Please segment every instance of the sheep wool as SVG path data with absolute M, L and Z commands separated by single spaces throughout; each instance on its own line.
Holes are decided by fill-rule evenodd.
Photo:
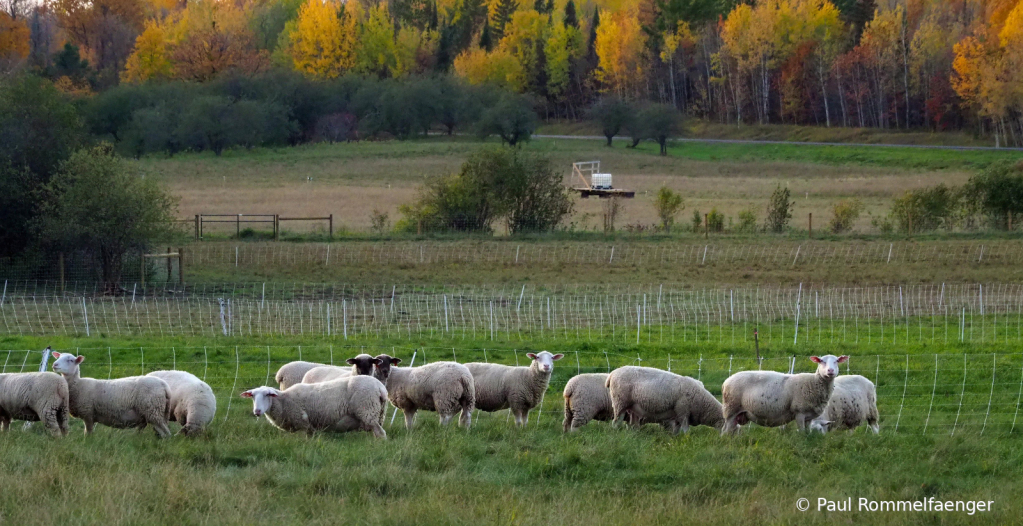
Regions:
M 527 425 L 529 411 L 540 403 L 548 387 L 553 368 L 553 362 L 561 359 L 564 354 L 552 354 L 546 351 L 526 354 L 533 362 L 527 367 L 520 367 L 478 362 L 466 364 L 476 384 L 476 407 L 488 413 L 504 409 L 510 409 L 515 418 L 516 425 Z
M 378 438 L 386 438 L 383 421 L 388 394 L 383 384 L 371 376 L 352 376 L 347 378 L 312 384 L 297 384 L 283 391 L 265 386 L 247 390 L 240 396 L 253 399 L 253 413 L 256 417 L 265 415 L 275 427 L 288 432 L 304 432 L 311 436 L 316 432 L 345 432 L 359 430 L 370 431 Z
M 629 416 L 631 425 L 638 428 L 642 423 L 657 423 L 673 434 L 688 432 L 690 426 L 705 425 L 720 429 L 724 423 L 721 405 L 699 380 L 655 368 L 631 366 L 615 369 L 608 376 L 606 385 L 611 399 L 614 414 L 613 423 L 617 423 Z
M 563 429 L 565 433 L 575 431 L 592 420 L 609 421 L 613 418 L 613 409 L 609 391 L 606 384 L 609 373 L 588 373 L 574 376 L 567 383 L 563 391 L 564 405 L 564 414 Z
M 194 436 L 200 434 L 214 419 L 216 412 L 216 399 L 212 390 L 209 385 L 194 375 L 184 371 L 155 371 L 146 375 L 164 380 L 170 388 L 170 421 L 176 421 L 182 426 L 180 432 L 186 436 Z
M 303 361 L 292 361 L 280 367 L 275 376 L 275 380 L 279 385 L 281 390 L 285 390 L 293 385 L 301 383 L 305 374 L 310 370 L 314 368 L 324 366 L 325 364 Z
M 811 429 L 822 432 L 839 429 L 846 429 L 851 432 L 861 425 L 867 425 L 875 434 L 879 433 L 878 420 L 879 416 L 876 404 L 876 390 L 874 384 L 868 379 L 859 375 L 844 375 L 835 379 L 834 388 L 825 411 L 810 423 Z
M 145 376 L 129 377 L 111 380 L 103 380 L 81 377 L 79 367 L 86 357 L 54 352 L 53 370 L 62 374 L 67 383 L 69 395 L 69 409 L 71 415 L 84 421 L 86 434 L 91 434 L 97 422 L 113 428 L 143 428 L 150 424 L 161 439 L 171 435 L 167 424 L 170 414 L 170 386 L 160 378 Z
M 8 431 L 12 420 L 42 421 L 53 436 L 67 436 L 68 430 L 69 395 L 67 382 L 60 375 L 49 372 L 34 372 L 30 373 L 18 373 L 0 374 L 0 431 Z
M 373 376 L 386 384 L 389 401 L 397 408 L 402 410 L 405 418 L 406 429 L 411 429 L 417 411 L 422 410 L 438 412 L 441 425 L 447 425 L 460 409 L 459 425 L 469 429 L 476 398 L 475 383 L 472 375 L 466 366 L 455 362 L 435 362 L 419 367 L 409 368 L 393 367 L 402 361 L 385 354 L 377 355 Z

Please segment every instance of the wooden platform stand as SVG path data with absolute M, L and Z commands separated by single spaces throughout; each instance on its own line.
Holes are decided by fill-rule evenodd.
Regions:
M 591 196 L 596 196 L 604 199 L 613 197 L 630 198 L 635 198 L 635 191 L 611 188 L 609 189 L 599 189 L 593 188 L 582 172 L 588 172 L 591 176 L 599 171 L 599 161 L 591 161 L 587 162 L 579 162 L 573 163 L 573 173 L 578 176 L 585 186 L 572 189 L 580 193 L 581 198 L 588 198 Z

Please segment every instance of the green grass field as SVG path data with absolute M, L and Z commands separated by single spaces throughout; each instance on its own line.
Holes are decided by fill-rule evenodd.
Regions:
M 1010 434 L 1023 361 L 1017 345 L 893 345 L 874 357 L 877 347 L 864 344 L 822 348 L 852 354 L 852 370 L 877 380 L 883 432 L 875 437 L 862 429 L 853 434 L 805 435 L 791 429 L 754 428 L 738 437 L 720 437 L 712 428 L 700 427 L 674 438 L 655 425 L 636 432 L 593 422 L 571 437 L 562 434 L 560 389 L 572 374 L 630 363 L 630 356 L 643 355 L 645 364 L 662 367 L 670 353 L 675 371 L 701 377 L 715 395 L 728 372 L 753 365 L 748 348 L 688 343 L 627 345 L 535 340 L 527 346 L 564 352 L 539 415 L 534 411 L 528 428 L 518 429 L 506 420 L 506 412 L 481 415 L 471 430 L 439 427 L 431 413 L 422 413 L 410 433 L 397 420 L 382 443 L 363 433 L 307 437 L 285 433 L 250 415 L 251 403 L 236 394 L 266 381 L 281 363 L 298 357 L 319 362 L 360 352 L 418 353 L 418 362 L 447 359 L 515 362 L 512 344 L 426 338 L 411 348 L 408 341 L 232 338 L 219 339 L 28 338 L 0 338 L 4 349 L 38 349 L 47 344 L 87 356 L 83 374 L 98 377 L 131 375 L 174 366 L 206 377 L 218 396 L 218 417 L 205 436 L 194 440 L 178 437 L 159 442 L 151 433 L 100 428 L 93 437 L 83 437 L 81 422 L 74 421 L 70 438 L 53 440 L 37 424 L 29 433 L 16 428 L 0 437 L 0 477 L 7 482 L 0 493 L 0 517 L 9 524 L 283 523 L 428 524 L 609 524 L 742 523 L 1001 524 L 1013 522 L 1023 509 L 1018 497 L 1023 459 L 1018 427 Z M 994 500 L 993 511 L 970 515 L 965 512 L 817 512 L 817 498 L 838 500 L 850 497 L 877 500 Z M 810 370 L 806 357 L 817 345 L 765 347 L 765 368 L 784 369 L 791 354 L 798 355 L 797 370 Z M 24 355 L 16 354 L 5 363 L 6 371 L 18 370 Z M 812 509 L 803 513 L 795 507 L 798 498 L 811 499 Z M 997 353 L 999 378 L 992 381 L 991 353 Z M 936 375 L 933 369 L 936 351 L 941 361 Z

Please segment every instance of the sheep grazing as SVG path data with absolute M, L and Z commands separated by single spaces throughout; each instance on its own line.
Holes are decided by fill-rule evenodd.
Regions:
M 865 377 L 858 375 L 845 375 L 835 379 L 834 388 L 825 411 L 810 423 L 810 429 L 824 433 L 838 429 L 848 429 L 851 433 L 859 426 L 866 424 L 875 434 L 879 433 L 878 420 L 879 416 L 876 404 L 876 390 L 874 384 Z
M 606 383 L 609 375 L 605 373 L 589 373 L 574 376 L 567 383 L 563 391 L 565 416 L 563 423 L 564 432 L 576 431 L 591 420 L 610 421 L 614 415 L 610 396 Z
M 164 380 L 170 388 L 170 421 L 176 421 L 182 426 L 179 432 L 187 436 L 195 436 L 201 433 L 214 418 L 216 411 L 216 399 L 212 390 L 209 385 L 194 375 L 184 371 L 155 371 L 146 375 Z
M 69 395 L 67 382 L 59 375 L 51 372 L 34 372 L 30 373 L 20 373 L 0 374 L 0 431 L 8 431 L 12 420 L 42 421 L 53 436 L 67 436 L 68 430 Z
M 281 390 L 285 390 L 294 385 L 301 383 L 305 374 L 310 370 L 314 368 L 323 366 L 326 364 L 302 361 L 292 361 L 280 367 L 275 376 L 275 380 L 279 385 Z
M 297 384 L 283 391 L 265 386 L 242 392 L 241 397 L 253 398 L 253 415 L 257 417 L 265 415 L 272 424 L 282 430 L 290 432 L 305 432 L 310 436 L 319 431 L 334 432 L 345 432 L 359 430 L 371 431 L 376 438 L 386 438 L 383 421 L 387 398 L 387 391 L 381 382 L 370 376 L 352 376 L 348 378 L 313 384 Z
M 348 377 L 354 375 L 372 375 L 374 366 L 379 360 L 367 354 L 360 354 L 353 358 L 348 359 L 347 362 L 352 367 L 345 367 L 329 365 L 324 365 L 312 368 L 302 377 L 301 383 L 316 383 Z
M 393 367 L 402 361 L 398 358 L 393 358 L 385 354 L 377 355 L 373 376 L 386 385 L 388 398 L 395 407 L 402 410 L 405 417 L 406 429 L 411 429 L 418 410 L 436 411 L 439 415 L 441 425 L 447 425 L 460 409 L 459 425 L 469 429 L 471 422 L 471 417 L 475 404 L 476 391 L 473 376 L 465 365 L 453 362 L 436 362 L 419 367 L 411 368 Z
M 147 424 L 153 427 L 158 437 L 163 438 L 171 435 L 167 423 L 170 416 L 170 386 L 160 378 L 145 376 L 130 377 L 111 380 L 101 380 L 80 377 L 80 365 L 86 357 L 54 352 L 53 370 L 63 375 L 68 387 L 70 414 L 85 421 L 85 434 L 92 434 L 96 422 L 115 428 L 144 428 Z
M 720 429 L 723 425 L 722 406 L 699 380 L 662 370 L 648 367 L 627 366 L 616 369 L 609 374 L 606 383 L 613 409 L 613 424 L 620 422 L 628 415 L 632 426 L 637 428 L 643 423 L 657 423 L 673 434 L 689 431 L 690 426 L 705 425 Z
M 771 427 L 781 426 L 795 420 L 800 430 L 805 430 L 811 421 L 821 415 L 826 408 L 834 387 L 834 382 L 839 372 L 839 364 L 848 360 L 848 356 L 825 355 L 820 357 L 814 356 L 809 358 L 819 365 L 815 373 L 786 374 L 772 371 L 743 371 L 730 376 L 724 383 L 722 388 L 725 424 L 722 433 L 735 433 L 741 425 L 750 422 Z
M 533 362 L 527 367 L 517 367 L 486 363 L 469 363 L 465 365 L 472 374 L 476 387 L 476 407 L 482 411 L 492 412 L 504 409 L 510 409 L 518 425 L 527 425 L 529 411 L 540 403 L 549 383 L 555 361 L 560 360 L 564 354 L 552 354 L 546 351 L 526 354 Z

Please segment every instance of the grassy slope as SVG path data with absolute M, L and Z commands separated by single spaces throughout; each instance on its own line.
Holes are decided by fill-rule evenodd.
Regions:
M 132 524 L 165 522 L 235 524 L 280 522 L 336 523 L 340 516 L 357 523 L 553 524 L 634 523 L 833 523 L 836 519 L 877 524 L 1011 522 L 1023 509 L 1017 496 L 1022 489 L 1023 447 L 1001 427 L 981 436 L 974 425 L 956 433 L 918 434 L 927 404 L 908 403 L 899 434 L 892 429 L 902 371 L 882 369 L 879 390 L 883 432 L 879 438 L 863 433 L 804 436 L 791 430 L 753 429 L 739 438 L 721 438 L 711 429 L 697 428 L 688 436 L 670 437 L 653 425 L 638 432 L 610 430 L 605 423 L 593 423 L 569 438 L 560 433 L 559 385 L 551 388 L 539 426 L 513 430 L 502 414 L 484 415 L 470 432 L 439 428 L 431 414 L 422 414 L 412 434 L 397 425 L 388 428 L 390 439 L 382 444 L 361 433 L 313 438 L 286 434 L 247 414 L 252 407 L 235 393 L 264 381 L 266 366 L 260 346 L 272 344 L 274 365 L 295 357 L 293 345 L 304 345 L 306 359 L 325 360 L 324 342 L 305 339 L 50 339 L 8 338 L 0 340 L 4 348 L 39 348 L 45 341 L 59 348 L 83 348 L 86 374 L 102 377 L 108 368 L 102 347 L 112 346 L 113 377 L 140 373 L 137 346 L 145 345 L 146 371 L 169 366 L 171 346 L 176 348 L 177 367 L 199 373 L 201 346 L 209 346 L 209 380 L 220 397 L 220 416 L 206 437 L 158 442 L 150 434 L 100 428 L 95 437 L 85 438 L 77 421 L 69 438 L 55 442 L 38 429 L 0 434 L 0 477 L 9 482 L 0 493 L 0 516 L 13 524 L 91 523 Z M 977 518 L 960 513 L 877 513 L 843 514 L 796 511 L 796 498 L 922 499 L 994 499 L 995 511 Z M 673 351 L 675 359 L 728 355 L 729 348 L 675 344 L 611 347 L 619 355 L 637 352 L 652 360 Z M 952 424 L 961 377 L 950 364 L 939 380 L 939 398 L 928 418 L 933 426 Z M 1007 348 L 906 346 L 898 350 L 914 353 L 912 370 L 927 363 L 930 352 L 1005 352 Z M 357 341 L 351 349 L 334 348 L 338 355 L 382 348 L 401 342 Z M 482 357 L 463 348 L 484 343 L 436 340 L 422 344 L 458 346 L 462 362 Z M 534 342 L 562 351 L 602 349 L 577 342 Z M 861 367 L 872 369 L 872 361 L 858 356 L 875 350 L 865 345 L 847 347 Z M 986 389 L 985 372 L 970 370 L 968 398 L 973 401 L 974 384 Z M 913 393 L 929 387 L 925 371 L 909 379 Z M 563 360 L 556 369 L 558 385 L 575 371 Z M 234 382 L 234 345 L 242 345 L 239 380 Z M 996 407 L 1013 401 L 1000 382 Z M 725 372 L 722 368 L 707 381 L 715 393 Z M 793 349 L 764 350 L 780 360 Z M 222 420 L 228 399 L 233 400 L 229 418 Z M 601 359 L 583 353 L 583 360 L 593 365 Z

